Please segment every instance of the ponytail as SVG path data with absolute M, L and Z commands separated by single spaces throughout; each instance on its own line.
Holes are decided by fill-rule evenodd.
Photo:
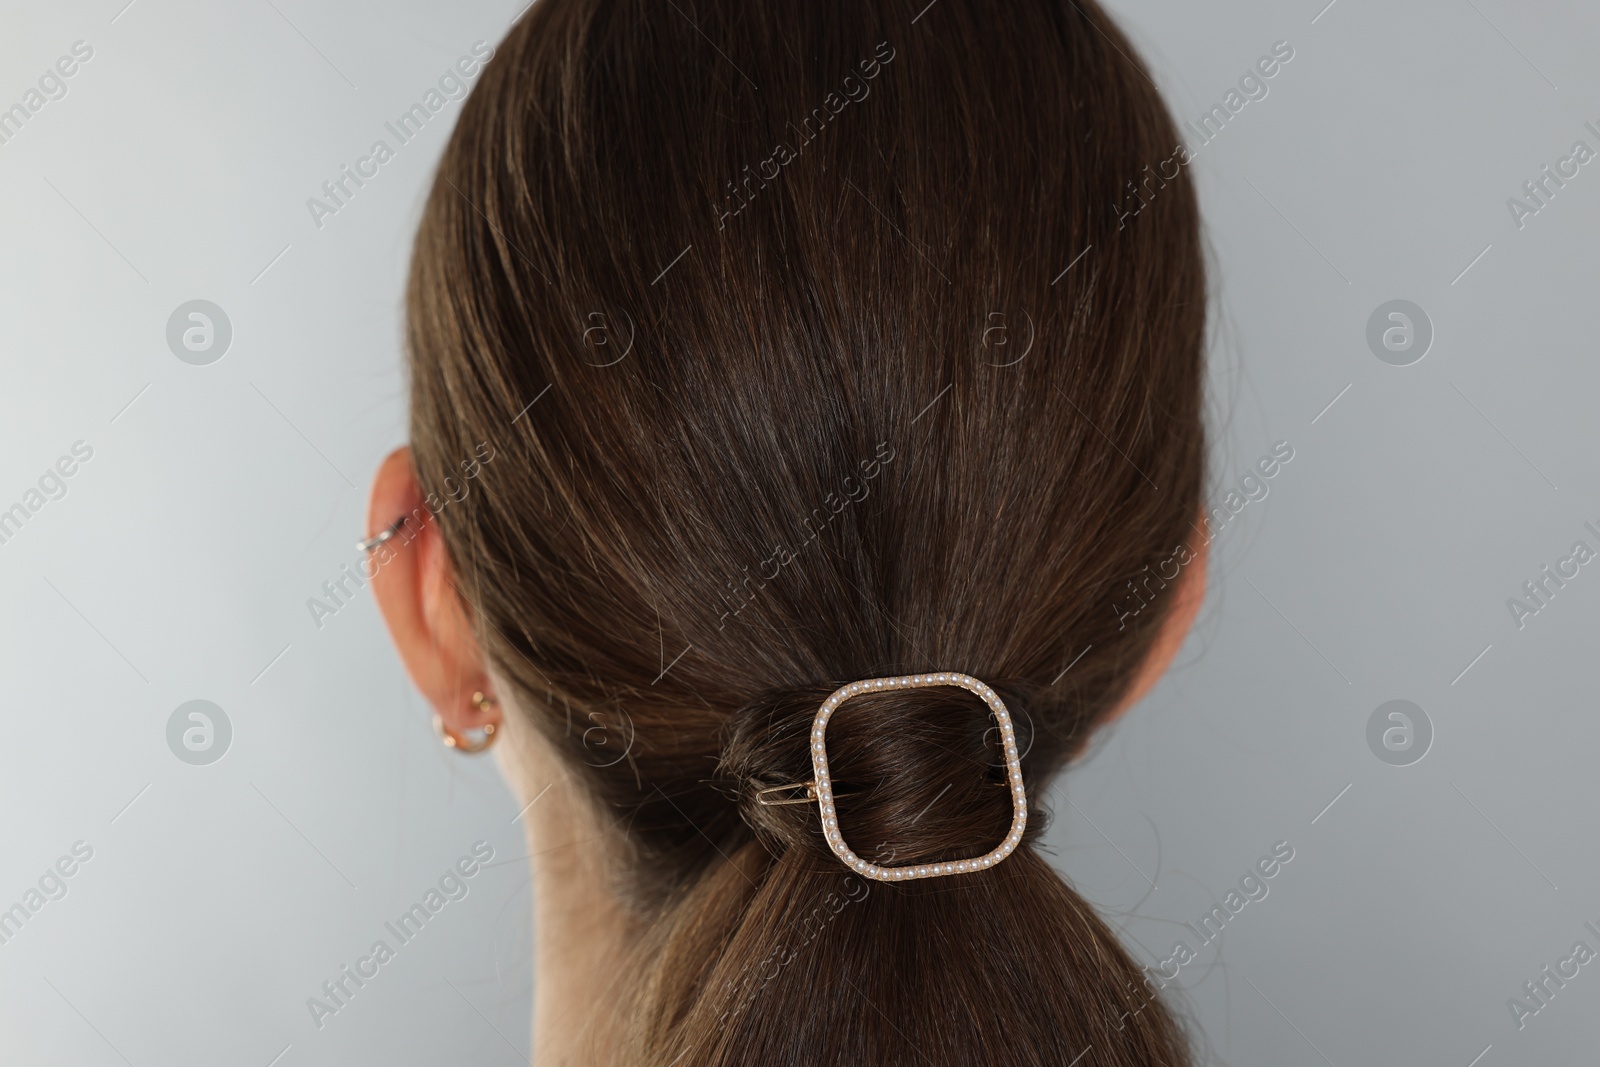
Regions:
M 1180 1067 L 1189 1063 L 1182 1033 L 1109 928 L 1033 848 L 1042 821 L 1032 817 L 1023 848 L 991 867 L 936 879 L 901 882 L 868 879 L 843 866 L 826 846 L 815 805 L 762 805 L 758 795 L 770 779 L 792 773 L 807 754 L 808 691 L 760 699 L 733 719 L 718 779 L 734 793 L 756 836 L 661 916 L 638 954 L 643 973 L 619 1062 L 654 1065 L 813 1067 L 817 1064 L 968 1064 L 976 1062 L 1065 1067 L 1097 1048 L 1096 1064 Z M 941 690 L 898 690 L 861 696 L 839 710 L 827 736 L 840 827 L 861 852 L 888 866 L 954 861 L 983 853 L 1006 833 L 1011 807 L 983 705 L 970 695 Z

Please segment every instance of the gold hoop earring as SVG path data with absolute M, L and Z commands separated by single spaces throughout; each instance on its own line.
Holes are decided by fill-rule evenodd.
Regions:
M 444 722 L 443 717 L 436 713 L 433 717 L 434 729 L 445 746 L 466 754 L 476 754 L 488 749 L 497 738 L 497 726 L 491 722 L 482 728 L 482 738 L 476 742 L 472 742 L 451 730 Z

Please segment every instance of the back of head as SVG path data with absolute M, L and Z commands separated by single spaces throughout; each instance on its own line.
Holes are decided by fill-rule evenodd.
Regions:
M 1108 928 L 1034 850 L 1051 781 L 1126 693 L 1167 609 L 1114 611 L 1125 581 L 1184 542 L 1200 505 L 1204 284 L 1198 218 L 1187 174 L 1149 171 L 1179 140 L 1129 44 L 1091 0 L 823 0 L 819 2 L 538 0 L 490 61 L 445 154 L 415 249 L 409 298 L 414 460 L 424 485 L 437 486 L 486 438 L 508 456 L 481 469 L 482 490 L 437 517 L 494 666 L 615 825 L 626 898 L 647 928 L 616 1058 L 630 1064 L 1069 1064 L 1092 1045 L 1094 1064 L 1188 1064 L 1181 1033 Z M 845 681 L 927 671 L 964 671 L 992 685 L 1013 711 L 1032 811 L 1024 847 L 991 869 L 906 884 L 861 880 L 828 851 L 815 807 L 758 804 L 759 789 L 810 777 L 809 731 L 820 701 Z M 1004 838 L 1012 809 L 988 708 L 965 690 L 933 688 L 866 694 L 840 709 L 827 733 L 840 828 L 863 857 L 892 864 L 968 858 Z M 571 718 L 627 738 L 627 758 L 599 760 Z

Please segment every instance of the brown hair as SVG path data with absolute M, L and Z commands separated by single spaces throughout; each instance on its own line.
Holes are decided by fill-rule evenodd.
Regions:
M 617 831 L 620 891 L 645 933 L 615 1040 L 628 1065 L 1056 1064 L 1185 1065 L 1182 1031 L 1111 930 L 1036 851 L 1051 781 L 1126 692 L 1173 598 L 1134 614 L 1114 609 L 1129 579 L 1188 539 L 1204 473 L 1201 405 L 1205 291 L 1198 218 L 1188 174 L 1153 177 L 1146 164 L 1171 156 L 1178 134 L 1127 40 L 1091 0 L 814 0 L 810 2 L 538 0 L 491 59 L 446 149 L 415 244 L 408 301 L 414 461 L 423 485 L 437 487 L 486 439 L 503 453 L 478 474 L 481 488 L 437 519 L 488 655 L 550 743 L 565 756 Z M 807 729 L 821 699 L 848 680 L 932 670 L 965 671 L 991 684 L 1013 709 L 1032 809 L 1025 847 L 986 871 L 905 884 L 861 881 L 826 850 L 815 806 L 760 807 L 756 790 L 809 777 Z M 972 693 L 940 688 L 868 694 L 843 707 L 828 730 L 840 825 L 858 853 L 885 864 L 967 858 L 1000 842 L 1010 815 L 993 721 Z

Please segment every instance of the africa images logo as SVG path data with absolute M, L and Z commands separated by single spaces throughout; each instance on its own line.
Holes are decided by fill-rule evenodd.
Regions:
M 67 479 L 77 473 L 81 464 L 87 463 L 94 455 L 94 448 L 81 439 L 72 444 L 69 455 L 62 455 L 46 469 L 37 481 L 37 486 L 28 488 L 18 502 L 6 507 L 0 502 L 0 544 L 5 544 L 16 537 L 26 523 L 49 502 L 63 498 L 69 491 Z
M 417 137 L 432 117 L 443 110 L 447 101 L 464 99 L 471 81 L 493 55 L 495 49 L 480 39 L 472 44 L 470 56 L 462 56 L 425 91 L 420 102 L 415 102 L 392 122 L 385 122 L 384 127 L 397 143 L 393 147 L 382 137 L 372 144 L 367 155 L 357 158 L 354 165 L 342 164 L 334 177 L 321 184 L 322 198 L 314 196 L 306 199 L 306 207 L 316 228 L 323 229 L 325 217 L 338 214 L 367 182 L 378 176 L 381 167 L 395 158 L 398 150 Z
M 94 55 L 94 48 L 82 39 L 71 44 L 70 54 L 60 56 L 37 80 L 37 88 L 30 87 L 22 95 L 19 101 L 0 111 L 0 145 L 7 144 L 21 132 L 25 125 L 49 103 L 64 98 L 70 90 L 66 80 L 74 76 Z
M 1568 555 L 1558 558 L 1553 565 L 1544 565 L 1535 577 L 1523 583 L 1522 597 L 1509 597 L 1506 602 L 1508 610 L 1519 631 L 1525 628 L 1527 619 L 1540 613 L 1570 581 L 1579 576 L 1581 568 L 1596 557 L 1596 551 L 1582 539 L 1574 542 Z M 1584 528 L 1600 540 L 1600 529 L 1592 522 L 1584 522 Z
M 30 886 L 23 894 L 20 900 L 0 912 L 0 945 L 9 943 L 38 912 L 51 902 L 63 899 L 69 892 L 68 880 L 95 855 L 93 847 L 83 840 L 73 842 L 69 854 L 62 854 L 37 880 L 37 887 Z
M 1220 903 L 1214 901 L 1211 908 L 1195 923 L 1182 924 L 1197 940 L 1201 949 L 1221 938 L 1227 925 L 1251 904 L 1265 900 L 1270 893 L 1269 881 L 1277 876 L 1295 856 L 1295 849 L 1286 839 L 1272 844 L 1270 854 L 1260 856 L 1227 892 Z M 1123 1012 L 1117 1021 L 1117 1029 L 1123 1029 L 1125 1020 L 1148 1005 L 1166 985 L 1176 980 L 1182 968 L 1199 958 L 1198 950 L 1181 937 L 1173 945 L 1168 955 L 1154 965 L 1141 968 L 1145 990 L 1148 995 L 1140 1005 L 1131 1012 Z
M 321 996 L 307 997 L 305 1005 L 318 1031 L 325 1026 L 325 1019 L 341 1012 L 364 986 L 379 975 L 383 967 L 395 959 L 399 950 L 417 938 L 431 921 L 438 916 L 449 903 L 464 900 L 470 892 L 470 882 L 496 854 L 493 846 L 482 840 L 473 843 L 469 854 L 462 856 L 438 878 L 436 886 L 430 885 L 419 902 L 415 902 L 392 922 L 384 922 L 383 927 L 396 943 L 392 946 L 386 938 L 377 938 L 367 954 L 355 959 L 354 967 L 343 963 L 335 975 L 321 984 Z

